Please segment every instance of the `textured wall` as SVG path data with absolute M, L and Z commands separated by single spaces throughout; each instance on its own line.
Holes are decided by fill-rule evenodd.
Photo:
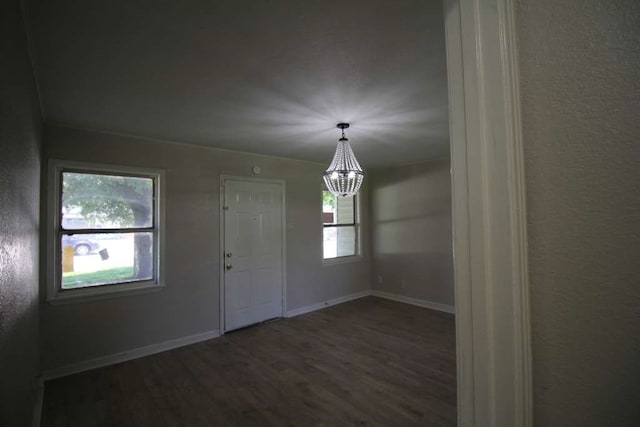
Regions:
M 322 266 L 321 175 L 325 165 L 218 150 L 202 147 L 138 139 L 50 126 L 45 129 L 45 158 L 51 158 L 166 169 L 165 289 L 154 293 L 54 306 L 45 303 L 42 310 L 44 369 L 52 369 L 76 362 L 199 333 L 219 329 L 219 182 L 221 174 L 251 176 L 251 167 L 258 164 L 262 170 L 260 177 L 286 180 L 287 252 L 287 308 L 291 310 L 368 289 L 370 265 L 368 253 L 358 262 L 327 266 Z M 363 230 L 368 228 L 368 199 L 363 199 Z M 369 247 L 365 234 L 364 247 Z
M 30 425 L 34 402 L 35 381 L 39 371 L 38 326 L 38 238 L 39 214 L 40 142 L 41 123 L 32 71 L 28 55 L 26 37 L 18 1 L 2 2 L 0 10 L 0 354 L 0 424 L 5 427 Z
M 640 4 L 637 0 L 520 0 L 517 11 L 529 224 L 535 420 L 537 426 L 637 426 L 640 419 L 640 185 Z
M 447 160 L 372 170 L 369 174 L 372 212 L 371 229 L 373 248 L 372 282 L 374 289 L 391 293 L 452 306 L 454 305 L 454 293 L 452 243 L 451 186 L 450 164 Z

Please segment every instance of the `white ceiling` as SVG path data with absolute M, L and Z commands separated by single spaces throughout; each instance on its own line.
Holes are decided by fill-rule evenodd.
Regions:
M 132 135 L 329 163 L 340 134 L 334 125 L 343 120 L 353 125 L 346 133 L 359 160 L 364 168 L 448 157 L 448 113 L 443 12 L 441 0 L 160 0 L 62 1 L 31 0 L 29 7 L 36 66 L 46 118 L 49 122 Z

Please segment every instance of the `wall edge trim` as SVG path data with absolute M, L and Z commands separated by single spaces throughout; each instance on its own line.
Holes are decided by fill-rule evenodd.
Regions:
M 220 331 L 217 329 L 132 349 L 114 354 L 103 356 L 72 363 L 61 367 L 44 370 L 42 377 L 39 381 L 34 409 L 33 426 L 39 425 L 42 408 L 44 387 L 44 381 L 55 379 L 90 370 L 136 359 L 204 341 L 221 337 Z M 310 305 L 286 311 L 285 318 L 295 317 L 354 300 L 369 296 L 373 296 L 434 310 L 450 313 L 455 313 L 455 307 L 415 298 L 374 290 L 364 290 Z
M 364 297 L 371 296 L 371 290 L 366 290 L 364 291 L 358 292 L 350 294 L 344 296 L 331 299 L 318 303 L 298 308 L 291 310 L 287 310 L 286 314 L 286 318 L 295 317 L 304 314 L 323 309 L 328 307 Z
M 370 295 L 407 304 L 435 310 L 452 314 L 455 314 L 455 307 L 453 306 L 407 296 L 398 294 L 394 294 L 383 291 L 373 290 Z
M 218 329 L 187 336 L 158 343 L 136 348 L 113 354 L 72 363 L 61 367 L 45 370 L 42 378 L 46 381 L 70 375 L 135 359 L 151 355 L 181 347 L 220 337 L 220 333 Z
M 32 427 L 40 427 L 41 425 L 44 397 L 44 381 L 42 376 L 38 376 L 35 381 L 35 386 L 34 384 L 35 392 L 35 396 L 33 408 L 32 421 Z

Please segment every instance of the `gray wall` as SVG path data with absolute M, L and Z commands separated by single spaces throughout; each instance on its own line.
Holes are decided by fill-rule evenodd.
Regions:
M 219 182 L 221 174 L 251 176 L 251 167 L 256 164 L 262 168 L 261 178 L 286 179 L 287 253 L 287 308 L 291 310 L 349 294 L 370 289 L 370 264 L 368 252 L 359 262 L 327 266 L 322 266 L 321 174 L 326 165 L 157 141 L 153 141 L 53 126 L 46 126 L 44 157 L 166 169 L 166 241 L 165 266 L 166 288 L 160 292 L 64 305 L 42 305 L 44 369 L 57 368 L 76 362 L 212 330 L 219 329 Z M 368 228 L 368 199 L 364 198 L 363 230 Z M 365 234 L 363 245 L 365 249 L 370 245 Z
M 40 143 L 41 121 L 32 71 L 28 55 L 26 35 L 18 1 L 2 2 L 0 10 L 0 355 L 0 426 L 24 426 L 30 424 L 34 406 L 36 378 L 39 372 L 38 326 L 38 251 L 40 156 Z
M 530 263 L 535 421 L 538 426 L 636 426 L 640 418 L 640 184 L 640 3 L 636 0 L 575 0 L 558 2 L 554 0 L 520 0 L 517 15 L 526 170 Z
M 447 160 L 371 170 L 369 174 L 372 210 L 371 229 L 373 254 L 372 275 L 373 289 L 442 304 L 454 306 L 454 296 L 452 242 L 451 187 L 450 164 Z M 406 286 L 402 288 L 402 280 L 406 281 Z

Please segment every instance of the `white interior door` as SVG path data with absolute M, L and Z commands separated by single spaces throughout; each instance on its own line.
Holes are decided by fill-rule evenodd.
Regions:
M 282 214 L 283 186 L 278 183 L 270 183 L 224 179 L 224 251 L 223 255 L 224 283 L 224 330 L 228 331 L 277 317 L 282 316 L 283 310 Z

